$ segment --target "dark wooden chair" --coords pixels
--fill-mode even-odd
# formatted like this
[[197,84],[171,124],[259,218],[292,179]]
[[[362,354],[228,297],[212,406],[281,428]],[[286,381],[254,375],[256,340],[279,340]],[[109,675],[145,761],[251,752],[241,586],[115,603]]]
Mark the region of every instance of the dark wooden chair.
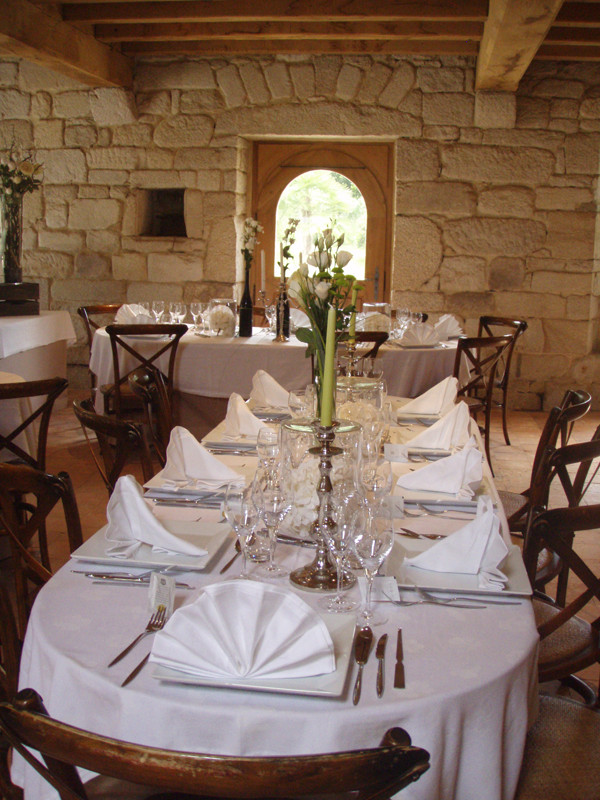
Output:
[[[356,331],[355,340],[357,347],[354,353],[352,365],[349,363],[348,358],[347,342],[342,342],[339,347],[339,351],[338,374],[346,375],[367,376],[372,374],[374,367],[374,363],[380,348],[389,338],[389,334],[384,331]],[[367,345],[367,347],[361,347],[361,345]]]
[[[600,504],[570,508],[559,508],[543,512],[535,517],[524,543],[523,558],[530,581],[534,583],[540,551],[545,549],[557,555],[561,561],[580,582],[581,590],[570,602],[562,604],[553,602],[546,596],[536,595],[533,604],[537,628],[540,636],[540,646],[538,658],[538,678],[541,683],[549,681],[564,681],[580,692],[591,705],[598,700],[594,692],[586,683],[575,678],[574,674],[598,662],[600,655],[600,618],[596,604],[600,599],[600,580],[573,547],[573,539],[579,531],[590,530],[600,528]],[[589,622],[576,615],[587,606],[593,622]],[[587,447],[589,443],[572,447]]]
[[[476,419],[480,413],[484,415],[484,424],[479,426],[483,435],[487,459],[491,470],[492,466],[490,451],[490,423],[496,372],[499,363],[505,355],[512,341],[512,336],[507,334],[502,336],[490,337],[472,337],[460,336],[458,340],[453,375],[458,381],[457,400],[462,400],[467,403],[471,415]],[[468,377],[463,380],[465,373],[465,366],[468,367]]]
[[[166,370],[161,370],[165,380],[169,400],[172,401],[174,367],[179,341],[188,329],[186,324],[147,324],[117,325],[113,324],[105,327],[110,339],[112,355],[114,380],[112,384],[100,388],[104,396],[104,413],[113,413],[118,417],[123,418],[126,405],[124,397],[128,392],[128,375],[140,366],[159,369],[159,361],[163,355],[168,359]],[[129,369],[123,371],[120,362],[120,354],[128,354],[135,364]],[[147,342],[155,339],[161,337],[160,341],[155,341],[156,348],[147,356]],[[146,339],[144,352],[141,352],[139,347],[142,339]]]
[[[56,789],[64,800],[91,800],[73,765],[79,766],[109,777],[148,787],[147,798],[181,798],[261,798],[306,798],[317,795],[325,795],[332,800],[373,800],[390,797],[420,777],[429,768],[429,752],[411,745],[410,738],[404,730],[395,728],[388,731],[379,747],[355,751],[287,757],[243,757],[208,755],[146,747],[93,734],[52,719],[46,713],[39,695],[31,689],[23,689],[12,702],[0,703],[0,729],[13,748]],[[116,785],[112,796],[116,800],[123,795]],[[31,750],[39,751],[44,763]]]
[[541,695],[539,699],[540,703],[538,719],[528,733],[518,787],[514,800],[590,800],[599,796],[600,776],[600,761],[598,749],[600,740],[600,713],[568,698]]
[[522,334],[528,329],[528,323],[524,320],[516,320],[504,317],[486,315],[479,318],[478,337],[487,336],[493,337],[507,333],[512,334],[512,342],[501,358],[496,370],[494,386],[495,392],[500,393],[500,398],[492,396],[493,405],[502,410],[502,423],[504,436],[506,444],[510,445],[507,422],[508,392],[512,361],[517,341]]
[[[52,475],[25,465],[0,464],[0,521],[8,536],[12,554],[12,569],[15,587],[17,615],[20,635],[24,633],[32,602],[38,590],[51,576],[51,563],[46,540],[45,522],[48,516],[57,505],[62,505],[70,553],[83,542],[79,513],[73,487],[68,474],[64,472]],[[37,554],[32,548],[37,538]]]
[[[133,459],[138,460],[142,470],[144,483],[155,474],[145,429],[142,425],[111,417],[97,414],[90,399],[82,401],[74,401],[73,410],[80,423],[96,465],[110,496],[118,479],[126,466]],[[98,443],[99,456],[89,437],[88,431],[93,431]]]
[[[122,304],[118,303],[111,304],[100,304],[84,306],[78,308],[77,313],[82,319],[84,323],[88,347],[88,362],[90,357],[94,333],[97,329],[106,325],[113,321],[116,314]],[[91,394],[93,400],[96,388],[96,376],[89,370]],[[94,317],[100,317],[97,321]]]
[[160,370],[141,367],[131,372],[128,378],[129,386],[132,392],[140,398],[143,404],[148,440],[152,445],[161,466],[164,467],[166,463],[166,451],[174,424],[171,405],[164,378]]
[[[59,377],[37,381],[29,381],[10,383],[0,383],[0,414],[2,407],[2,401],[25,399],[30,399],[34,410],[22,420],[16,428],[6,434],[0,433],[0,452],[4,451],[3,456],[4,460],[14,463],[24,463],[41,470],[45,469],[48,429],[54,404],[59,395],[68,387],[68,380]],[[31,454],[19,445],[17,441],[21,435],[25,435],[28,430],[33,431],[37,443],[36,454]]]
[[[18,634],[13,606],[9,594],[5,585],[0,584],[0,701],[12,700],[17,693],[22,641]],[[10,745],[6,738],[0,733],[0,796],[6,800],[22,800],[23,794],[22,790],[13,784],[10,775]]]

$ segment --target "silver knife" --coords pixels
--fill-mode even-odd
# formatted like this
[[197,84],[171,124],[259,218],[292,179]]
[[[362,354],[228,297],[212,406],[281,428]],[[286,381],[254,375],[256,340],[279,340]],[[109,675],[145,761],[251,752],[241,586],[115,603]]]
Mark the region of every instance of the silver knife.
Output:
[[378,641],[376,649],[376,657],[378,661],[378,669],[376,682],[377,696],[381,698],[384,692],[385,679],[384,674],[384,662],[385,652],[388,636],[387,634],[383,634]]
[[405,688],[405,675],[403,661],[403,654],[402,631],[399,627],[397,636],[396,661],[394,680],[394,687],[400,689]]
[[[94,582],[111,582],[148,585],[150,581],[149,577],[143,576],[136,576],[124,574],[118,574],[87,572],[86,571],[85,576],[94,580]],[[192,587],[188,583],[176,582],[175,587],[180,588],[191,589]]]
[[357,631],[354,646],[354,654],[355,660],[359,666],[358,672],[355,683],[353,693],[353,705],[358,704],[360,698],[362,685],[362,675],[363,669],[368,660],[373,639],[373,634],[370,627],[364,626]]

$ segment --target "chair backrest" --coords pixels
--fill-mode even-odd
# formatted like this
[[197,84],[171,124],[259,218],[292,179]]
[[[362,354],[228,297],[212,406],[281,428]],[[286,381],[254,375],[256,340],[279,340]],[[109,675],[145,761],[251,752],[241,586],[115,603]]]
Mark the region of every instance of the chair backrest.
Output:
[[163,375],[159,370],[146,367],[140,367],[132,372],[128,377],[129,386],[132,392],[142,400],[144,409],[146,428],[148,432],[149,440],[153,446],[162,468],[166,463],[166,452],[173,426],[173,419],[171,405]]
[[[385,331],[356,331],[355,336],[355,342],[358,346],[352,354],[352,359],[350,362],[350,354],[347,341],[342,342],[339,347],[339,359],[338,368],[339,374],[357,375],[367,375],[374,370],[373,365],[381,346],[389,337],[389,333]],[[366,358],[370,360],[369,368],[365,371],[365,362]],[[372,344],[373,346],[365,349],[359,346],[363,344]]]
[[[114,409],[117,416],[122,415],[121,387],[128,379],[129,374],[135,369],[140,366],[159,369],[159,359],[166,353],[168,357],[168,365],[166,370],[161,370],[164,377],[168,395],[171,400],[173,388],[173,378],[176,354],[180,339],[188,331],[187,324],[147,324],[117,325],[113,324],[106,327],[106,331],[109,336],[111,345],[114,375]],[[135,347],[140,344],[138,340],[149,337],[149,342],[157,336],[164,337],[161,342],[156,341],[157,348],[147,356]],[[136,362],[134,367],[121,374],[119,359],[119,349],[126,351]]]
[[[143,426],[113,417],[97,414],[90,400],[74,401],[73,406],[74,412],[81,425],[89,445],[92,456],[110,496],[127,463],[134,457],[139,461],[142,471],[144,482],[148,480],[155,474],[145,431]],[[93,431],[98,442],[100,454],[99,458],[89,438],[88,430]]]
[[[458,337],[456,354],[453,372],[454,377],[459,381],[458,396],[476,396],[488,403],[490,399],[494,386],[495,373],[499,362],[513,341],[510,334],[500,336],[488,337],[470,337],[462,336]],[[468,367],[468,376],[462,383],[461,381],[465,373],[464,369],[465,363]]]
[[[38,381],[28,381],[9,383],[0,383],[0,412],[2,407],[1,401],[7,400],[31,399],[34,410],[30,413],[22,412],[22,421],[11,431],[4,434],[0,432],[0,451],[8,451],[8,458],[6,453],[2,454],[4,459],[25,463],[40,470],[45,469],[48,430],[54,403],[57,398],[68,387],[68,382],[65,378],[57,377]],[[37,445],[35,454],[31,454],[18,444],[19,438],[29,430],[34,432]]]
[[[334,798],[352,797],[356,800],[388,798],[421,776],[429,767],[429,754],[423,749],[411,746],[408,734],[400,728],[389,730],[381,746],[370,749],[310,756],[276,757],[233,757],[164,750],[124,742],[93,734],[49,718],[38,695],[32,689],[24,689],[12,703],[0,703],[0,728],[13,747],[50,783],[60,792],[63,800],[86,799],[85,789],[72,765],[77,765],[100,774],[154,787],[158,790],[184,792],[188,798],[298,798],[321,794]],[[29,751],[24,748],[36,749],[44,758],[46,767]]]
[[478,337],[488,336],[493,337],[503,334],[508,333],[512,336],[512,343],[503,354],[496,370],[496,384],[503,390],[509,379],[511,363],[518,338],[528,329],[528,323],[524,320],[517,320],[504,317],[484,315],[479,318]]
[[[70,553],[83,543],[79,513],[71,480],[66,472],[52,475],[25,465],[0,464],[0,522],[8,535],[12,553],[12,563],[16,593],[16,602],[20,634],[24,632],[32,601],[29,581],[38,589],[51,577],[51,567],[46,538],[46,520],[51,511],[60,503],[64,514],[68,543]],[[35,555],[30,545],[37,536],[40,557]]]
[[[111,322],[122,304],[118,303],[112,304],[101,304],[84,306],[77,308],[77,314],[83,319],[85,327],[88,343],[88,347],[91,352],[94,332],[100,327]],[[105,318],[99,321],[97,321],[92,318],[98,316]],[[109,315],[111,319],[106,319]]]

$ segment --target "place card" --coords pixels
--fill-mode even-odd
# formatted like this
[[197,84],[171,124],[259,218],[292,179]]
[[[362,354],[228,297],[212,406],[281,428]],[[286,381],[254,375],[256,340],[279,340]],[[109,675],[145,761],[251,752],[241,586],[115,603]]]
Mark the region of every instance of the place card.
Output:
[[148,596],[148,611],[152,613],[156,612],[161,605],[165,607],[166,611],[166,618],[169,619],[173,612],[176,587],[176,579],[174,575],[168,575],[156,572],[152,572],[150,576],[150,580]]

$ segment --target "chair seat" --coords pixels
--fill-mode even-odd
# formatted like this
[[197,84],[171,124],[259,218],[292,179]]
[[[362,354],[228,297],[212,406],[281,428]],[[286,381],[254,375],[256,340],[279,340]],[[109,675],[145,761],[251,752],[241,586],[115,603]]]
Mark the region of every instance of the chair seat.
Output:
[[[557,630],[550,634],[540,642],[538,664],[539,682],[545,682],[561,678],[595,663],[598,657],[599,649],[598,632],[586,621],[578,617],[573,617],[565,623]],[[546,601],[534,597],[533,606],[536,625],[538,627],[556,615],[561,609]]]
[[540,696],[540,715],[528,734],[522,768],[515,800],[591,800],[600,796],[600,714],[577,703],[556,697]]
[[484,400],[476,397],[468,396],[462,396],[460,399],[467,404],[470,413],[476,413],[485,409],[485,404]]
[[527,498],[522,494],[514,492],[504,491],[500,491],[498,492],[501,503],[506,515],[509,525],[511,531],[515,530],[522,531],[522,526],[513,528],[511,521],[512,518],[518,518],[520,512],[525,510],[527,506]]

